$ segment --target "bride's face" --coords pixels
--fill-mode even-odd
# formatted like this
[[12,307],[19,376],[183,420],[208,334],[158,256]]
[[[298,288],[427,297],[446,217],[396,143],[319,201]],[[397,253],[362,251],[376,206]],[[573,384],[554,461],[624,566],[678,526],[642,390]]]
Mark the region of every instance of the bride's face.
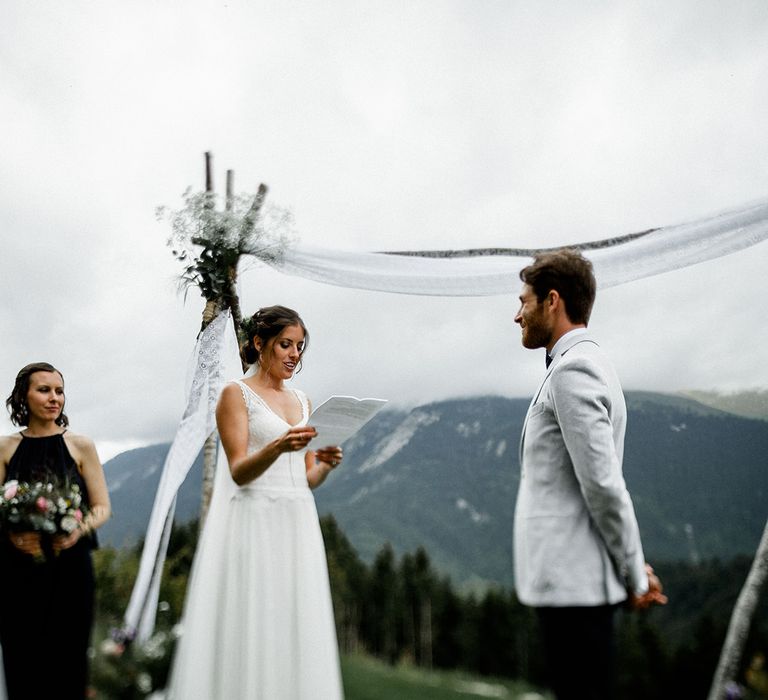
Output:
[[268,342],[261,355],[260,366],[264,372],[275,379],[283,380],[292,378],[303,353],[305,338],[303,330],[299,324],[288,326],[276,337]]

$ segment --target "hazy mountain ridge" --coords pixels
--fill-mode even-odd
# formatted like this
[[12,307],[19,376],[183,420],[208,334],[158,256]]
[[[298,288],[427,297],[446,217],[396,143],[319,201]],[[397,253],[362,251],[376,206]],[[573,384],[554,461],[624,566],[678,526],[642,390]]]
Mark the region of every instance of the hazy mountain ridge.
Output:
[[682,395],[711,407],[745,417],[755,418],[768,421],[768,389],[755,389],[746,391],[732,392],[698,391],[694,390],[682,393]]
[[[518,442],[529,399],[479,397],[438,402],[408,410],[386,409],[345,446],[345,462],[315,494],[320,513],[332,512],[363,558],[369,559],[389,540],[400,553],[423,545],[438,568],[464,584],[498,582],[510,586],[512,566],[512,519],[519,477]],[[768,423],[729,414],[682,397],[630,391],[627,395],[629,418],[625,457],[625,475],[637,509],[648,560],[690,559],[753,553],[764,525],[768,479],[764,457],[768,452]],[[146,525],[167,444],[124,452],[105,466],[117,515],[104,529],[103,540],[119,544],[141,536]],[[199,509],[200,467],[196,465],[181,490],[176,514],[180,521],[196,517]]]
[[[104,543],[118,546],[133,544],[144,536],[167,453],[171,443],[162,443],[127,451],[116,456],[104,464],[113,510],[113,518],[99,530],[99,538]],[[185,522],[199,516],[202,482],[202,457],[199,456],[178,493],[176,515],[178,521]]]

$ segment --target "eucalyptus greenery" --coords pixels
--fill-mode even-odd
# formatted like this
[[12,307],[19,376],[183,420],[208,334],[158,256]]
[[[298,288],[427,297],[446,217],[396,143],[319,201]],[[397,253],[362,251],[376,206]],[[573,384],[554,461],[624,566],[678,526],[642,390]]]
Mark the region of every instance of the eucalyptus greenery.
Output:
[[173,230],[167,242],[173,254],[184,266],[179,282],[180,288],[186,294],[190,287],[197,287],[208,302],[216,302],[225,307],[231,306],[234,280],[237,273],[237,265],[241,256],[248,255],[265,262],[279,262],[286,248],[295,237],[293,218],[289,210],[265,202],[266,188],[262,187],[257,195],[242,194],[232,198],[228,206],[219,209],[216,194],[209,192],[194,192],[187,188],[183,196],[184,205],[179,211],[160,206],[157,210],[157,220],[169,220]]

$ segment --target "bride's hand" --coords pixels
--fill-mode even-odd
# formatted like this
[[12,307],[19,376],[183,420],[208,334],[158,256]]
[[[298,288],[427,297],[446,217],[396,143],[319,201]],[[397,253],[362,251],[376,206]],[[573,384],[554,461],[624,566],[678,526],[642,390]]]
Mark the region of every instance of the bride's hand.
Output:
[[316,461],[328,464],[332,469],[339,465],[343,458],[343,452],[341,447],[337,446],[330,446],[317,450],[315,454]]
[[279,440],[278,445],[281,452],[293,452],[303,450],[316,435],[316,429],[309,426],[298,426],[290,428]]

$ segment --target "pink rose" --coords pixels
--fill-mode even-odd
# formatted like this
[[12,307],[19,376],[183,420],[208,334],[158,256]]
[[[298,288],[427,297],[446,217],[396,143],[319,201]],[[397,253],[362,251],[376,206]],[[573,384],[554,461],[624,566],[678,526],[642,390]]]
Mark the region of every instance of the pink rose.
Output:
[[11,481],[6,484],[6,487],[3,496],[5,500],[10,500],[15,497],[18,491],[18,481]]
[[44,512],[47,511],[48,507],[48,500],[41,496],[35,501],[36,505],[39,510]]
[[73,514],[74,518],[79,522],[81,522],[83,518],[83,514],[81,510],[80,509],[76,509]]

